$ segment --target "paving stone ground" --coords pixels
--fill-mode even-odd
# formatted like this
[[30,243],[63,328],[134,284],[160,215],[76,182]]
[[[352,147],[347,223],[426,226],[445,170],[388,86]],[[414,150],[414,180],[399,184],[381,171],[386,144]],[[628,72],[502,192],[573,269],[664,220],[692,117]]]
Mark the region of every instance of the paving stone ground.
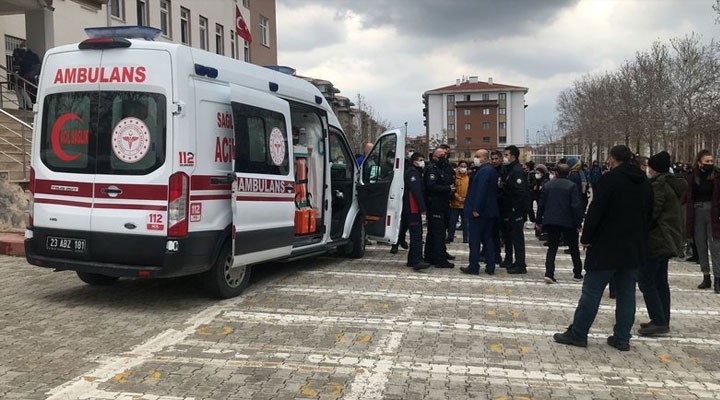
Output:
[[[508,399],[691,399],[720,398],[720,294],[694,289],[701,278],[698,265],[674,260],[669,264],[672,293],[672,333],[658,338],[633,338],[631,352],[620,352],[606,345],[605,338],[612,333],[614,301],[605,297],[586,349],[563,346],[552,342],[551,334],[564,330],[571,320],[582,284],[572,279],[569,255],[558,254],[558,285],[542,283],[545,248],[527,231],[529,274],[508,276],[502,269],[494,276],[466,276],[456,269],[437,269],[415,272],[405,266],[405,251],[393,256],[385,245],[368,246],[365,259],[351,260],[329,256],[291,263],[260,266],[254,275],[252,285],[241,298],[222,301],[207,299],[192,278],[158,281],[122,280],[113,287],[89,287],[70,272],[57,273],[29,265],[22,259],[0,255],[0,399],[153,399]],[[466,265],[468,254],[466,245],[454,243],[449,246],[459,266]],[[639,290],[635,331],[647,317]]]

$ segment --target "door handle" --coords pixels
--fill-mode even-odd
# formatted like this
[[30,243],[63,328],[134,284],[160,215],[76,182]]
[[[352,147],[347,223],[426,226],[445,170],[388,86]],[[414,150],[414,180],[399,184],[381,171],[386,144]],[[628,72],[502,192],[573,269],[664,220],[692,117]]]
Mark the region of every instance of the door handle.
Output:
[[116,197],[123,193],[122,189],[119,188],[113,185],[102,189],[101,190],[102,193],[107,195],[110,197]]
[[212,177],[211,180],[211,184],[214,185],[225,185],[232,184],[235,180],[235,175],[233,174],[228,174],[224,177]]

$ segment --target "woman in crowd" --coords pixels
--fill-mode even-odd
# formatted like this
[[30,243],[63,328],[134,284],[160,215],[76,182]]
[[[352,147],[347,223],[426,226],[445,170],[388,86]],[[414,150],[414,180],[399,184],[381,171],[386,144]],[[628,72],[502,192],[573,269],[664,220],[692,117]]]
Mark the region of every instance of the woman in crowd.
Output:
[[467,194],[469,183],[468,167],[466,161],[460,161],[455,171],[455,183],[456,191],[450,205],[450,218],[448,228],[447,242],[449,243],[453,242],[457,223],[459,218],[461,218],[461,224],[463,235],[463,243],[468,243],[468,232],[469,228],[467,222],[463,216],[463,210],[465,198]]

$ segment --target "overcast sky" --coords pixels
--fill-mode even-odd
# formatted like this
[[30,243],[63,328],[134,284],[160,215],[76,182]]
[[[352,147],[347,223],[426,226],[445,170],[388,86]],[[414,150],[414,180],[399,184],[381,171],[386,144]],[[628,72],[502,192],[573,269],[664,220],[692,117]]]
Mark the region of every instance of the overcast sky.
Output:
[[424,134],[421,96],[424,91],[453,84],[462,76],[477,76],[484,82],[490,76],[497,83],[528,87],[526,117],[526,127],[532,143],[536,132],[555,121],[557,94],[584,74],[614,70],[625,60],[633,59],[636,51],[649,49],[654,41],[663,41],[697,32],[707,41],[720,36],[720,25],[715,24],[714,0],[277,0],[279,64],[292,66],[301,75],[330,80],[346,96],[354,100],[361,93],[382,118],[398,128],[408,121],[410,135]]

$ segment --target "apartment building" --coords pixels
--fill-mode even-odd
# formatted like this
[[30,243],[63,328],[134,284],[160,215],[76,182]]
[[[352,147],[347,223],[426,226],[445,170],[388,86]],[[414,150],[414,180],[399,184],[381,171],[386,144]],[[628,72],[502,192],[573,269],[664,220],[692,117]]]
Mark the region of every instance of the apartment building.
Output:
[[[97,26],[145,25],[161,29],[162,35],[158,40],[185,44],[197,48],[260,65],[277,65],[276,0],[0,0],[0,34],[3,38],[4,57],[0,60],[0,65],[9,69],[12,52],[23,40],[27,41],[28,47],[42,57],[47,49],[57,46],[81,41],[87,38],[83,28]],[[251,35],[251,43],[236,34],[236,13],[238,9]],[[0,76],[4,76],[4,71],[0,71]]]
[[512,144],[522,147],[525,143],[525,96],[529,89],[525,87],[494,83],[492,77],[486,82],[479,81],[475,75],[467,78],[458,79],[454,85],[426,91],[423,95],[424,112],[427,142],[432,147],[444,143],[449,144],[456,158],[471,159],[474,152],[480,148],[494,149]]

